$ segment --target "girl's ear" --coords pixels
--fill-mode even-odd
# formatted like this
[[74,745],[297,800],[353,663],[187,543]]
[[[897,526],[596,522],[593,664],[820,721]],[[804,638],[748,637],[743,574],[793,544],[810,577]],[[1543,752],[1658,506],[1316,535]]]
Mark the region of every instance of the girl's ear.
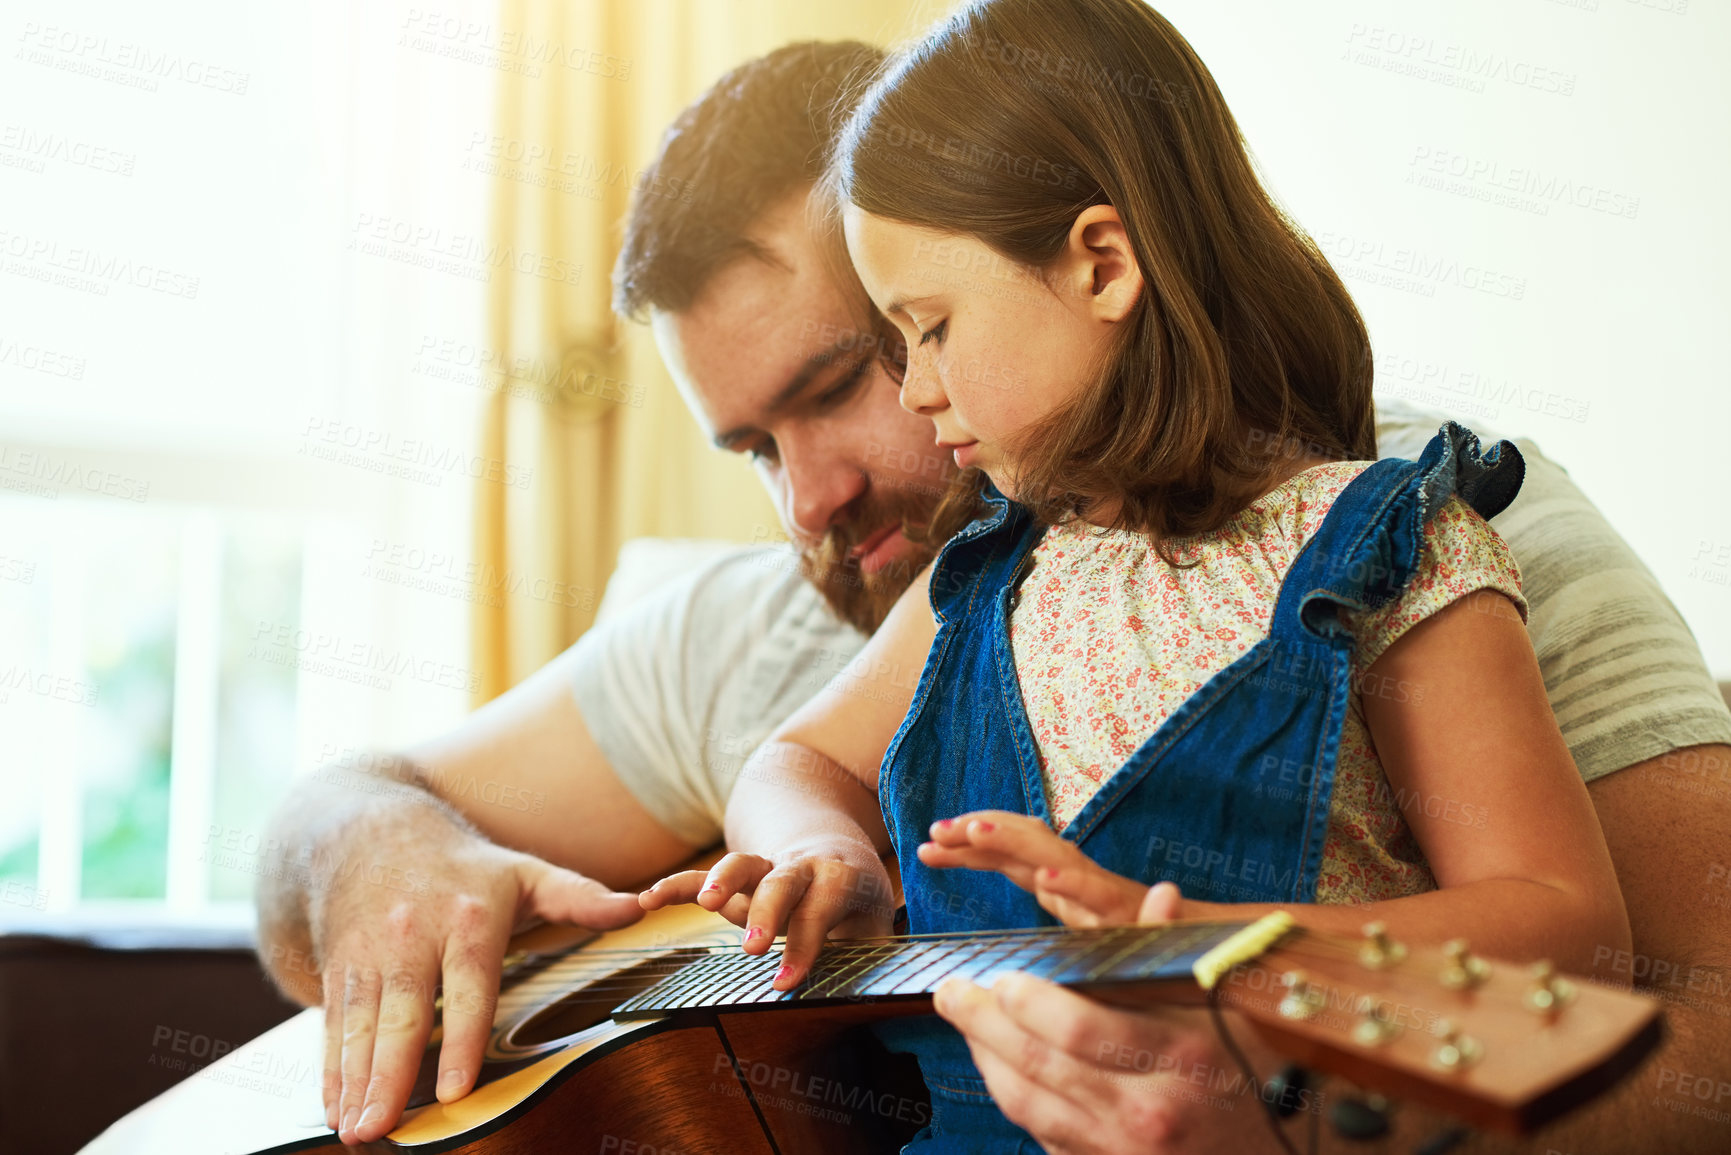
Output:
[[1091,205],[1078,215],[1071,229],[1062,258],[1062,281],[1079,299],[1081,308],[1095,319],[1107,322],[1121,321],[1129,315],[1144,290],[1143,276],[1127,232],[1117,210],[1111,204]]

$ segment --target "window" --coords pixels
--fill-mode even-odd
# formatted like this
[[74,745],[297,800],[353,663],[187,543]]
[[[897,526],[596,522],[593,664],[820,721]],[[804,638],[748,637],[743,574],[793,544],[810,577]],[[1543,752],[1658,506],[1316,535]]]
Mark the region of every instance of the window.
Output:
[[[0,77],[0,317],[0,789],[0,925],[45,917],[247,923],[269,812],[292,778],[353,751],[423,738],[466,712],[469,589],[423,570],[429,556],[459,574],[467,557],[471,476],[444,463],[467,457],[484,388],[434,375],[422,359],[429,346],[484,347],[484,284],[352,244],[369,222],[410,221],[454,235],[485,236],[488,177],[463,170],[466,142],[491,126],[494,76],[486,69],[397,45],[401,12],[320,0],[283,10],[182,2],[145,8],[102,2],[23,21],[16,55]],[[402,469],[393,448],[409,442],[430,450]]]
[[7,808],[0,831],[0,879],[17,903],[58,911],[85,901],[155,899],[181,911],[248,896],[244,884],[211,868],[206,835],[225,824],[258,828],[290,775],[297,693],[294,669],[248,657],[247,630],[256,621],[299,622],[303,530],[285,517],[221,515],[208,510],[132,509],[73,499],[51,502],[13,496],[0,502],[10,552],[0,566],[0,631],[13,642],[0,669],[0,701],[7,741],[4,788],[20,805]]

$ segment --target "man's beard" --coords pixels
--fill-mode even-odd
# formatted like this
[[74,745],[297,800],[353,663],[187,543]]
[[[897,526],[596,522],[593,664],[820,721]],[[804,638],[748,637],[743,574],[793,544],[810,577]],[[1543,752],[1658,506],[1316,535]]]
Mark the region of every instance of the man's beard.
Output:
[[[935,493],[910,491],[868,495],[855,516],[846,523],[832,528],[818,545],[800,551],[800,573],[814,585],[838,617],[867,635],[873,634],[917,574],[934,558],[942,542],[922,542],[908,535],[927,524],[937,500]],[[912,548],[876,572],[867,574],[851,553],[855,546],[892,523],[900,525]]]
[[[801,574],[813,584],[839,618],[868,635],[874,633],[919,572],[934,559],[945,542],[976,515],[982,473],[970,469],[951,476],[943,489],[919,485],[870,491],[849,521],[830,530],[820,544],[800,551]],[[890,524],[898,524],[910,548],[874,574],[866,574],[850,551]]]

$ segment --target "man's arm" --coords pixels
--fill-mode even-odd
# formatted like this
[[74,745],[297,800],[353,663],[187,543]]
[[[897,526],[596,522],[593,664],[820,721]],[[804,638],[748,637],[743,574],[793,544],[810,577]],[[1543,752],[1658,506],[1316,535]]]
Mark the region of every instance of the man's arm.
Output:
[[444,1004],[438,1097],[449,1102],[472,1086],[492,1018],[505,942],[513,929],[537,918],[603,928],[641,916],[636,898],[607,890],[665,873],[698,847],[715,841],[738,761],[827,679],[830,662],[845,659],[864,639],[820,611],[821,599],[781,552],[744,548],[668,583],[592,630],[567,653],[438,740],[298,782],[276,821],[277,858],[259,894],[262,953],[278,981],[301,1001],[326,1006],[326,1099],[344,1139],[377,1137],[395,1124],[416,1073],[432,1017],[432,991],[442,982]]
[[328,1119],[347,1141],[371,1141],[393,1126],[407,1100],[432,1023],[434,992],[442,983],[445,1001],[438,1095],[448,1101],[467,1093],[476,1077],[496,998],[504,946],[513,929],[536,918],[603,928],[622,925],[641,915],[635,896],[607,889],[665,872],[695,849],[664,828],[623,784],[597,745],[570,690],[572,664],[585,658],[575,648],[476,713],[449,735],[396,756],[361,759],[351,772],[299,779],[278,811],[270,840],[274,850],[258,888],[260,958],[284,992],[308,1005],[324,1003],[327,1029],[325,1092]]
[[449,799],[486,838],[580,873],[611,887],[632,885],[666,871],[699,849],[671,833],[626,787],[595,740],[571,690],[575,666],[585,655],[571,648],[517,687],[472,714],[460,727],[439,739],[411,748],[409,759],[430,771],[434,793]]
[[1633,931],[1634,951],[1625,959],[1606,955],[1612,974],[1663,1000],[1668,1038],[1652,1059],[1604,1098],[1564,1120],[1526,1147],[1485,1143],[1482,1150],[1558,1151],[1570,1155],[1731,1151],[1731,878],[1731,746],[1704,746],[1671,752],[1594,781],[1589,787],[1617,869]]
[[[1624,960],[1607,944],[1606,969],[1665,999],[1668,1037],[1658,1053],[1612,1093],[1523,1144],[1483,1137],[1464,1150],[1603,1155],[1713,1151],[1731,1148],[1731,923],[1727,871],[1731,866],[1731,746],[1706,746],[1673,752],[1597,780],[1588,789],[1602,822],[1630,912],[1635,950]],[[1001,991],[987,992],[961,984],[945,991],[938,1009],[964,1032],[994,1096],[1010,1118],[1030,1131],[1054,1155],[1136,1152],[1243,1152],[1273,1148],[1259,1105],[1249,1094],[1195,1096],[1186,1081],[1235,1086],[1236,1065],[1223,1053],[1207,1021],[1190,1012],[1120,1011],[1019,975]],[[1382,1149],[1406,1152],[1447,1125],[1446,1119],[1405,1107],[1396,1113],[1396,1134]],[[1368,1149],[1334,1136],[1324,1124],[1322,1151],[1346,1153]],[[1280,1063],[1271,1053],[1251,1046],[1253,1062],[1264,1081]],[[1305,1126],[1302,1114],[1289,1128]]]

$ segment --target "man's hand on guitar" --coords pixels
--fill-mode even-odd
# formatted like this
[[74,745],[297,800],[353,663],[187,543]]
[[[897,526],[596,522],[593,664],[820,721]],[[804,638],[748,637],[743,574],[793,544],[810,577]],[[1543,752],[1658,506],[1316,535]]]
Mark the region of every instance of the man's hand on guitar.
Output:
[[728,853],[708,871],[687,871],[664,878],[639,896],[645,910],[689,901],[720,914],[745,930],[744,951],[750,954],[766,953],[778,935],[786,933],[782,966],[772,983],[778,990],[790,990],[803,981],[830,934],[843,938],[887,935],[892,930],[894,914],[893,891],[883,862],[869,845],[838,842],[794,848],[771,859],[756,854]]
[[327,1122],[346,1144],[375,1141],[395,1126],[413,1089],[435,1016],[434,999],[442,985],[442,1036],[436,1094],[445,1103],[468,1094],[478,1076],[497,1001],[503,956],[512,931],[541,920],[609,930],[636,921],[642,913],[633,895],[614,892],[594,881],[531,856],[453,831],[449,826],[418,844],[399,830],[352,831],[337,862],[409,861],[430,864],[424,872],[404,871],[401,877],[420,881],[405,887],[380,885],[373,870],[335,871],[325,887],[312,887],[308,915],[316,957],[320,960],[325,1025],[324,1098]]
[[[951,979],[937,990],[935,1009],[962,1033],[992,1095],[1007,1117],[1028,1131],[1051,1155],[1169,1155],[1229,1155],[1271,1149],[1257,1087],[1248,1083],[1221,1046],[1204,1011],[1169,1007],[1134,1012],[1111,1007],[1030,976],[1009,974],[988,990],[962,979]],[[1275,1065],[1246,1031],[1236,1033],[1262,1071]],[[1319,1109],[1316,1099],[1306,1096],[1303,1110]]]
[[932,867],[997,871],[1034,896],[1041,907],[1066,925],[1084,927],[1160,922],[1183,916],[1177,888],[1169,882],[1150,887],[1101,868],[1073,843],[1060,837],[1042,819],[1001,811],[976,811],[934,823],[930,831],[932,840],[917,849],[921,862]]

